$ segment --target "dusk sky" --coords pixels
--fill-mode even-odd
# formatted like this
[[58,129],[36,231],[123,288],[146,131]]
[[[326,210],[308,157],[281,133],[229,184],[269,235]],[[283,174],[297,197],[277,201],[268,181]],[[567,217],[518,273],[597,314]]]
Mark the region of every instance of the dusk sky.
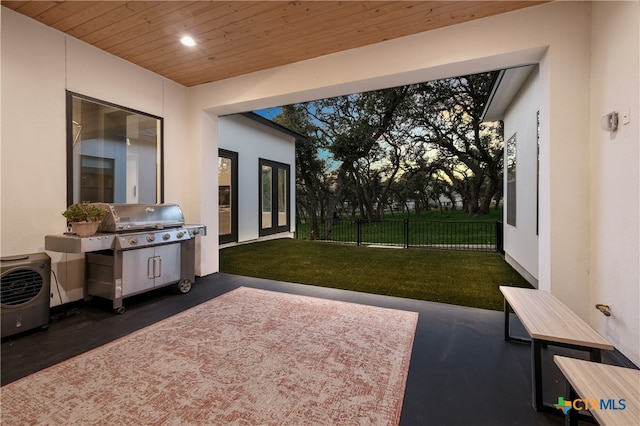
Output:
[[269,108],[253,111],[256,113],[262,116],[271,120],[277,115],[280,113],[281,109],[280,107],[271,107],[273,108]]

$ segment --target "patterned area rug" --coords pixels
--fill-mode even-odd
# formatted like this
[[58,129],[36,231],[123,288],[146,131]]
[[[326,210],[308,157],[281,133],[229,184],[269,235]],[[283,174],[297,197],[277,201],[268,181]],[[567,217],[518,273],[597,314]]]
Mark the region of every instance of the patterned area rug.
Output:
[[45,424],[50,425],[93,424],[150,425],[398,425],[418,313],[409,312],[247,288],[239,288],[233,291],[108,344],[7,385],[1,389],[1,425]]

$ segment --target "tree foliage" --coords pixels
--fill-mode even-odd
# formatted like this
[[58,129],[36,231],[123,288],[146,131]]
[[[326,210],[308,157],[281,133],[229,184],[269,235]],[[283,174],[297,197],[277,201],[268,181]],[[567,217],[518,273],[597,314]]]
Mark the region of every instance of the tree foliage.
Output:
[[384,209],[394,205],[408,208],[411,203],[417,215],[433,206],[444,208],[443,199],[451,200],[453,209],[457,198],[461,199],[465,210],[471,215],[487,213],[493,200],[497,203],[502,195],[502,166],[503,148],[502,123],[482,123],[483,111],[496,73],[483,73],[376,91],[337,97],[283,107],[275,121],[308,137],[308,141],[296,144],[298,213],[303,214],[312,221],[315,236],[319,236],[317,224],[319,219],[334,218],[342,214],[345,205],[365,219],[381,221]]
[[299,105],[289,105],[283,107],[281,113],[274,118],[275,122],[308,137],[305,141],[298,141],[295,148],[296,168],[296,206],[297,216],[310,217],[312,237],[319,235],[318,214],[322,220],[326,211],[327,199],[330,195],[327,162],[319,158],[319,150],[325,146],[319,134],[319,128],[310,122],[304,108]]
[[[368,219],[376,219],[381,217],[381,205],[380,192],[386,192],[391,181],[388,177],[388,173],[395,174],[399,168],[399,159],[394,150],[387,149],[398,143],[394,136],[394,128],[401,118],[401,112],[406,105],[408,87],[399,87],[390,89],[325,99],[308,103],[305,107],[310,117],[319,124],[320,134],[326,143],[325,147],[337,165],[337,170],[333,195],[327,208],[330,217],[334,217],[342,205],[344,190],[350,186],[355,192],[362,217]],[[392,171],[384,166],[385,160],[393,163]]]
[[486,73],[453,78],[415,85],[415,109],[411,115],[413,126],[423,130],[420,134],[415,135],[414,142],[426,144],[437,148],[437,154],[432,160],[440,171],[447,176],[453,189],[462,197],[465,210],[471,215],[488,213],[491,201],[501,195],[503,144],[502,123],[482,123],[482,116],[487,97],[493,83],[494,73]]

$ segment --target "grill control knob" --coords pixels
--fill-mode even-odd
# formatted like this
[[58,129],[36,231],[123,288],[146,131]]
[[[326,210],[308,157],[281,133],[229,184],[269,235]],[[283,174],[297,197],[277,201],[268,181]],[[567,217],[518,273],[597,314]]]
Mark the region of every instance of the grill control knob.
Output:
[[179,231],[176,236],[178,237],[176,238],[181,238],[183,237],[185,233],[183,231]]
[[129,243],[130,245],[134,245],[138,243],[137,237],[133,237],[129,239]]
[[164,233],[162,237],[163,239],[164,240],[168,240],[170,239],[170,235],[169,233],[165,233],[165,235]]
[[148,242],[152,242],[155,241],[155,236],[153,235],[148,235],[146,238],[146,239]]

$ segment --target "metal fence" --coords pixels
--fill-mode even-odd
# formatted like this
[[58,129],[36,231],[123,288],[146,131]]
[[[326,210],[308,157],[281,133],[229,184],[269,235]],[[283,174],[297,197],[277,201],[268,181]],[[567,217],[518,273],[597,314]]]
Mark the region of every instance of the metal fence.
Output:
[[358,219],[330,219],[319,222],[317,232],[313,232],[309,219],[297,219],[296,232],[296,238],[302,240],[312,240],[327,241],[358,245],[432,248],[451,250],[490,251],[502,251],[502,222],[431,222],[405,219],[401,220],[391,219],[380,221],[373,221]]

